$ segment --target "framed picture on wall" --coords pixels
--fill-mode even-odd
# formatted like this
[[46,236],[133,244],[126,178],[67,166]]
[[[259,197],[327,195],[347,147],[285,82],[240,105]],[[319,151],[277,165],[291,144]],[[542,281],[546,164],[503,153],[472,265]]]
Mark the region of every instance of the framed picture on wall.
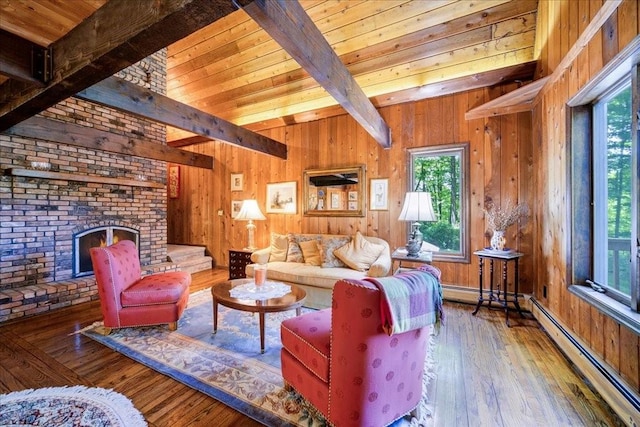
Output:
[[296,194],[297,190],[297,181],[288,182],[267,184],[267,189],[266,212],[269,213],[276,213],[295,214],[297,210],[297,198]]
[[377,179],[370,179],[370,210],[388,210],[388,178],[379,178]]
[[168,185],[167,183],[168,191],[168,198],[179,198],[180,180],[180,167],[176,165],[171,165],[173,166],[169,166],[168,177]]
[[241,173],[233,173],[235,174],[231,174],[231,191],[242,191],[243,189],[243,174]]
[[240,211],[241,210],[242,204],[244,202],[237,200],[233,200],[235,201],[231,201],[231,218],[235,218]]

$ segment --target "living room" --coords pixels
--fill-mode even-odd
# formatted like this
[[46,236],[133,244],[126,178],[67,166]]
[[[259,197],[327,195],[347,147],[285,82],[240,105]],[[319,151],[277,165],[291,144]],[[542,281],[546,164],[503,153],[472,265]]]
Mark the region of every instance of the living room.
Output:
[[[75,97],[57,103],[38,117],[65,122],[66,128],[46,129],[34,122],[5,129],[0,134],[2,225],[0,232],[0,318],[4,322],[98,299],[92,276],[76,276],[74,236],[97,226],[117,226],[135,230],[140,234],[141,262],[156,272],[172,267],[166,264],[166,243],[204,246],[218,268],[229,267],[229,249],[246,247],[246,222],[232,219],[232,203],[255,198],[267,219],[255,222],[256,246],[267,247],[271,233],[317,233],[354,235],[357,231],[384,239],[392,249],[405,246],[409,226],[398,219],[408,184],[408,151],[417,148],[468,144],[468,249],[465,260],[453,262],[435,257],[433,264],[441,270],[446,299],[473,303],[477,300],[479,259],[471,252],[488,246],[490,237],[484,211],[489,203],[521,202],[531,207],[529,220],[507,230],[507,243],[525,255],[520,260],[519,292],[527,296],[527,308],[625,421],[637,410],[640,373],[638,324],[617,316],[570,290],[576,261],[573,252],[571,158],[567,102],[614,63],[623,62],[618,55],[637,43],[639,2],[628,0],[620,2],[540,2],[533,7],[537,14],[535,70],[524,83],[517,79],[398,102],[381,103],[378,112],[391,131],[391,147],[383,147],[347,112],[338,106],[242,124],[245,128],[286,145],[286,159],[219,140],[209,140],[179,147],[194,156],[183,162],[155,159],[145,145],[133,143],[131,151],[114,154],[95,146],[83,148],[57,140],[59,134],[76,135],[79,127],[86,126],[135,141],[138,137],[161,144],[188,137],[157,122],[106,109]],[[369,180],[384,179],[388,182],[388,210],[366,210],[363,216],[308,216],[302,207],[305,171],[362,165],[365,169],[365,207],[369,208]],[[163,94],[163,78],[173,50],[171,46],[114,75]],[[490,110],[471,119],[467,113],[546,77],[546,82],[524,109]],[[270,213],[266,211],[268,185],[295,182],[298,206],[294,213]],[[170,196],[165,185],[171,167],[179,171],[178,193]],[[242,186],[232,188],[232,176],[242,175]],[[212,168],[193,165],[210,159]],[[38,128],[41,136],[23,135]]]

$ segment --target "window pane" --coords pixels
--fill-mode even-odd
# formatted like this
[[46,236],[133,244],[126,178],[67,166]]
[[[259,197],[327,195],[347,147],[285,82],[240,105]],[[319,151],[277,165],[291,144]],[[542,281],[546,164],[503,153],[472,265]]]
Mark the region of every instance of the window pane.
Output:
[[605,230],[595,234],[601,236],[604,241],[596,243],[606,247],[606,256],[602,261],[606,262],[606,270],[602,264],[599,271],[606,272],[606,277],[597,278],[611,288],[615,289],[627,296],[631,294],[631,254],[632,212],[631,208],[632,182],[632,176],[631,101],[631,85],[625,87],[614,96],[606,101],[602,110],[606,118],[606,144],[601,145],[606,151],[606,170],[606,177],[602,177],[606,182],[605,195],[600,212],[596,212],[596,218],[600,215],[603,221],[599,222]]
[[437,246],[440,250],[434,253],[434,258],[467,258],[467,242],[465,241],[466,215],[463,195],[465,186],[464,166],[466,162],[466,155],[465,146],[456,145],[417,149],[411,151],[410,162],[410,191],[425,191],[431,194],[433,205],[437,220],[433,222],[422,222],[420,228],[424,236],[424,241]]

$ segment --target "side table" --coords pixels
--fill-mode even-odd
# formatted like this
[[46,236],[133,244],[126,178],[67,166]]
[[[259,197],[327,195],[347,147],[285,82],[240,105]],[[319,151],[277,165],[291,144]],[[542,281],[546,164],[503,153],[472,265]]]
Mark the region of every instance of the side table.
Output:
[[[420,252],[418,256],[414,257],[408,256],[406,250],[400,249],[400,248],[393,251],[391,255],[392,263],[392,269],[394,273],[402,268],[402,263],[431,264],[432,260],[432,252]],[[396,261],[398,264],[398,269],[393,268]]]
[[253,251],[242,249],[229,249],[229,280],[237,279],[246,278],[245,268],[247,264],[251,264],[251,256]]
[[[489,308],[494,301],[503,306],[505,311],[507,327],[510,327],[509,316],[509,302],[514,305],[521,317],[524,317],[520,306],[518,300],[519,274],[518,269],[518,260],[525,254],[517,252],[503,252],[485,249],[473,252],[479,259],[479,298],[475,310],[471,313],[475,316],[482,304],[486,301]],[[498,261],[502,262],[502,289],[499,284],[497,291],[494,291],[494,261]],[[489,259],[489,286],[487,299],[484,296],[483,290],[484,274],[484,260]],[[507,280],[509,263],[514,263],[514,290],[513,294],[509,294]]]

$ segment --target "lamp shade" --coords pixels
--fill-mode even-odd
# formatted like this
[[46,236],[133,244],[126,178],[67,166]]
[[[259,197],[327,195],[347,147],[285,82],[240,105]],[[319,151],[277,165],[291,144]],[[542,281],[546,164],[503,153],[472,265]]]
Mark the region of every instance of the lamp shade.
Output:
[[426,192],[407,192],[405,196],[404,203],[398,219],[404,221],[435,221],[436,219],[433,207],[430,193]]
[[248,199],[243,201],[241,208],[239,212],[234,219],[237,220],[265,220],[266,218],[261,211],[256,200],[252,199]]

